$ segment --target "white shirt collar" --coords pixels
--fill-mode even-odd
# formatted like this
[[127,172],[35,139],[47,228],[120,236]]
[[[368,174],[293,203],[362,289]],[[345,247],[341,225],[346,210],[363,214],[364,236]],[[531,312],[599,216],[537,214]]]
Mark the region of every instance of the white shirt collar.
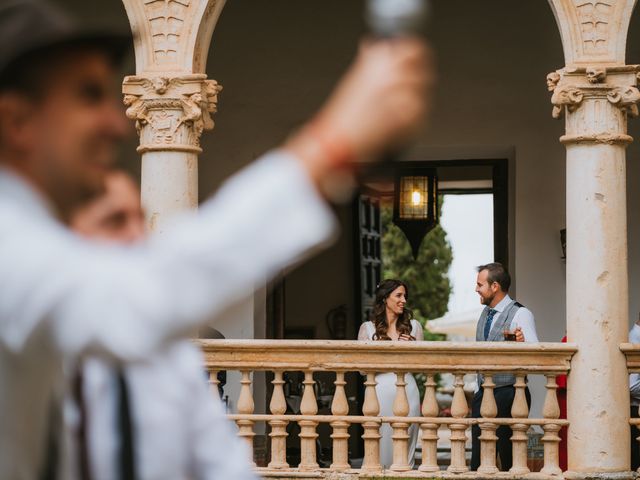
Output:
[[508,294],[493,308],[493,309],[501,313],[512,301],[512,300]]
[[23,176],[8,167],[0,165],[0,199],[8,201],[31,211],[33,214],[40,215],[50,218],[57,218],[56,210],[50,201],[33,187]]
[[636,324],[634,324],[629,333],[629,342],[632,343],[640,343],[640,327]]

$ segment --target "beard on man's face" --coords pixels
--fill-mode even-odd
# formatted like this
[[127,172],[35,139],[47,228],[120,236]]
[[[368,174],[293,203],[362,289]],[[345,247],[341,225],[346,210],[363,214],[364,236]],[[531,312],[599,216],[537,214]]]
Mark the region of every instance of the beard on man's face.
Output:
[[493,300],[495,296],[493,295],[486,296],[480,295],[481,299],[481,304],[484,305],[490,305]]

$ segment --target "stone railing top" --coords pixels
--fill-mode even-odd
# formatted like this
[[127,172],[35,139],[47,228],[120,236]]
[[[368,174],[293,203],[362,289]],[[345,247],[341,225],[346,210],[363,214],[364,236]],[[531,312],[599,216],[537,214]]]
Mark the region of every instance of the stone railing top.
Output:
[[640,344],[622,343],[620,346],[620,350],[625,354],[627,361],[627,368],[631,371],[640,372]]
[[487,372],[530,372],[563,374],[569,371],[571,358],[577,350],[576,345],[569,343],[441,342],[379,342],[315,340],[194,340],[204,351],[206,367],[218,369],[245,370],[275,370],[348,371],[363,370],[375,372],[442,372],[463,373],[476,371]]

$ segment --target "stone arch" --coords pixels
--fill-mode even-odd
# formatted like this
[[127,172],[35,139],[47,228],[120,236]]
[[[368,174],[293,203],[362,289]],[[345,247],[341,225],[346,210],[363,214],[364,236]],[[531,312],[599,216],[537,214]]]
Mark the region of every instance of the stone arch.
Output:
[[624,65],[627,34],[632,13],[635,6],[636,0],[548,0],[554,13],[561,35],[565,57],[566,66],[590,64]]
[[208,0],[204,1],[186,0],[123,0],[134,34],[134,44],[136,59],[136,73],[140,75],[149,72],[205,73],[206,61],[212,35],[226,0]]

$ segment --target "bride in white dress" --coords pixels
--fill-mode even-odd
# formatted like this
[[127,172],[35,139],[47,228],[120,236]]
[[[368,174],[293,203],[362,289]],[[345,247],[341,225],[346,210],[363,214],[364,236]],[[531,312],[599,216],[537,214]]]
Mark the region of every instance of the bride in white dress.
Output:
[[[381,282],[377,287],[375,302],[370,321],[365,322],[361,325],[357,340],[395,341],[422,341],[424,337],[422,327],[418,321],[412,318],[412,312],[406,306],[408,294],[407,286],[402,281],[389,279]],[[393,416],[393,405],[396,393],[396,373],[389,372],[376,375],[376,391],[380,407],[380,416]],[[380,429],[380,463],[386,468],[390,467],[393,461],[392,438],[392,427],[387,423],[383,423]],[[419,392],[413,374],[407,373],[405,377],[407,395],[410,407],[409,416],[421,416]],[[409,428],[409,453],[408,462],[413,468],[415,450],[418,434],[418,424],[412,424]]]

